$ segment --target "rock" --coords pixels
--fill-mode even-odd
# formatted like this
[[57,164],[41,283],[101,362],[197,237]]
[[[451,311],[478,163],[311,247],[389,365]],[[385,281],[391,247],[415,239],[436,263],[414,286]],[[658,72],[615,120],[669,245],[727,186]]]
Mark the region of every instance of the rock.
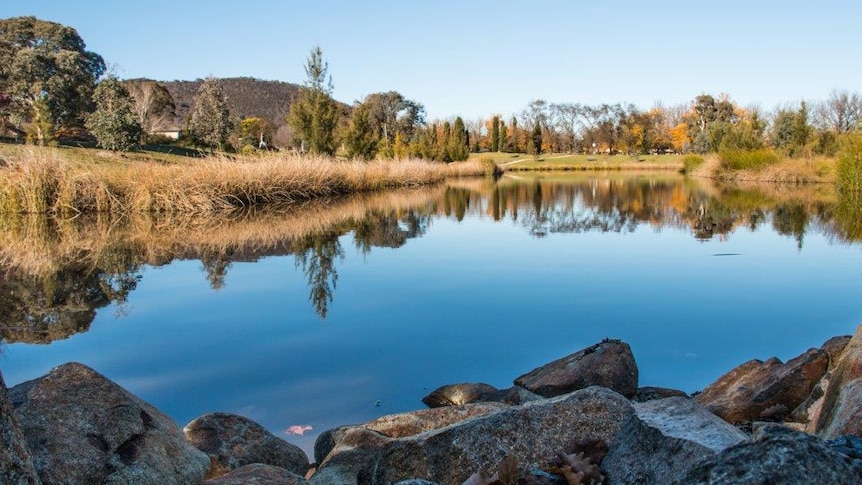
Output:
[[498,389],[490,385],[483,383],[464,383],[460,384],[445,385],[438,388],[422,398],[422,402],[431,408],[447,406],[454,406],[471,403],[484,400],[483,397],[490,395],[499,393]]
[[12,485],[36,485],[40,483],[39,479],[17,419],[14,413],[12,404],[8,399],[6,386],[1,373],[0,375],[0,483]]
[[746,440],[747,436],[736,428],[725,422],[689,398],[681,397],[672,397],[634,404],[636,414],[631,415],[622,426],[601,467],[609,482],[618,484],[670,483],[683,477],[692,468],[705,459],[714,457],[725,448]]
[[828,447],[855,460],[862,460],[862,437],[850,435],[844,435],[831,439],[825,442]]
[[373,431],[391,438],[401,438],[444,427],[463,420],[497,411],[509,407],[501,403],[477,403],[460,406],[453,406],[429,409],[384,416],[361,425],[353,426],[344,426],[325,431],[316,439],[314,452],[316,462],[321,463],[350,428],[362,428]]
[[824,343],[820,348],[827,353],[829,357],[829,362],[828,371],[832,371],[837,365],[845,349],[852,337],[848,335],[843,336],[839,336],[831,338]]
[[809,405],[804,411],[797,409],[794,415],[806,415],[809,420],[806,431],[828,439],[844,434],[862,435],[862,414],[853,408],[862,405],[859,400],[862,395],[862,339],[862,324],[840,354],[833,371],[823,380],[818,389],[823,394],[818,399],[815,394],[805,403]]
[[740,365],[711,384],[701,393],[695,396],[696,401],[723,419],[734,424],[744,424],[758,419],[765,410],[777,405],[781,405],[790,410],[797,408],[809,395],[819,380],[824,376],[828,363],[828,353],[819,349],[811,349],[801,355],[784,363],[775,357],[765,361],[753,360]]
[[207,456],[186,442],[181,431],[166,415],[90,368],[78,363],[69,363],[55,368],[45,376],[13,387],[9,393],[26,440],[33,455],[33,463],[43,483],[100,483],[111,484],[134,483],[184,484],[201,482],[210,464]]
[[806,399],[790,413],[789,419],[795,422],[805,424],[811,426],[806,426],[806,432],[815,433],[816,424],[819,420],[823,409],[824,400],[823,398],[831,380],[835,369],[839,362],[844,350],[851,339],[850,335],[830,338],[820,348],[829,355],[829,363],[827,368],[827,372],[815,386],[812,391]]
[[638,369],[629,345],[619,340],[606,339],[599,343],[586,348],[568,356],[549,363],[515,379],[516,384],[544,397],[553,397],[591,386],[599,386],[609,388],[628,398],[634,397],[638,384]]
[[707,460],[689,472],[679,483],[720,485],[789,484],[811,483],[824,484],[858,484],[862,479],[850,458],[829,448],[818,438],[780,426],[770,426],[763,428],[749,440],[724,450],[715,458]]
[[636,402],[645,402],[658,399],[662,399],[672,397],[680,397],[689,398],[688,394],[680,390],[658,387],[639,387],[635,393],[632,400]]
[[208,455],[212,464],[207,478],[214,478],[246,465],[256,463],[277,466],[302,476],[308,471],[309,465],[308,457],[300,448],[277,437],[261,426],[248,418],[228,413],[209,413],[192,421],[183,428],[184,435],[191,444]]
[[396,483],[393,485],[438,485],[434,482],[431,482],[427,480],[421,479],[406,479],[408,480],[403,480]]
[[282,468],[276,466],[257,463],[242,466],[222,476],[204,482],[204,485],[303,485],[309,483],[305,478]]
[[626,398],[606,388],[593,387],[558,397],[526,403],[468,419],[446,427],[412,436],[396,439],[359,429],[349,430],[325,460],[310,481],[314,484],[345,483],[390,483],[417,477],[434,480],[440,483],[460,484],[477,471],[494,469],[505,455],[510,454],[517,458],[522,467],[536,467],[573,447],[576,442],[590,438],[612,443],[621,425],[635,410]]

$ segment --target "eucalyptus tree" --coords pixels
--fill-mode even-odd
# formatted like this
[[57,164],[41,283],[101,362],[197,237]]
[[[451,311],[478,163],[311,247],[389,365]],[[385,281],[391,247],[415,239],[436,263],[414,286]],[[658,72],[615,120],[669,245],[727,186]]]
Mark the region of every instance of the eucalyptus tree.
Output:
[[332,96],[333,88],[332,79],[328,72],[328,63],[324,60],[321,48],[317,46],[312,49],[305,66],[306,80],[297,101],[292,104],[287,120],[294,132],[294,136],[300,140],[310,153],[332,155],[335,151],[336,145],[335,134],[340,115],[338,107]]
[[147,135],[162,127],[174,117],[176,107],[173,97],[164,85],[150,79],[135,79],[122,82],[134,100],[134,110],[142,130],[141,142],[145,144]]
[[189,129],[195,142],[208,147],[212,150],[225,144],[233,126],[225,97],[218,82],[215,78],[207,78],[201,84],[195,98],[194,108],[189,125]]
[[96,81],[106,70],[105,62],[101,56],[86,49],[86,45],[75,29],[58,23],[41,20],[31,16],[0,19],[0,92],[10,100],[8,110],[13,123],[20,125],[30,124],[36,138],[42,143],[49,137],[41,127],[51,125],[59,127],[80,126],[89,107]]
[[141,127],[137,117],[134,112],[134,103],[126,88],[114,77],[108,77],[100,82],[96,88],[93,97],[95,105],[95,111],[89,115],[85,123],[86,128],[96,139],[99,146],[106,149],[117,151],[128,151],[136,146],[141,136]]

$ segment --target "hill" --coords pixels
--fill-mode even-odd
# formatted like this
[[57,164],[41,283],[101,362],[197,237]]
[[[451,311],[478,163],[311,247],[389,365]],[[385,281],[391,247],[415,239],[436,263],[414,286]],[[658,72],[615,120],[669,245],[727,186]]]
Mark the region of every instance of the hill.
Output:
[[[285,124],[285,118],[289,112],[291,103],[298,96],[301,85],[278,81],[267,81],[249,77],[218,79],[226,98],[229,108],[232,114],[240,118],[254,116],[264,118],[271,122],[276,130]],[[199,79],[192,81],[158,81],[168,89],[174,100],[176,107],[176,127],[183,127],[190,114],[194,104],[194,98],[203,80]]]

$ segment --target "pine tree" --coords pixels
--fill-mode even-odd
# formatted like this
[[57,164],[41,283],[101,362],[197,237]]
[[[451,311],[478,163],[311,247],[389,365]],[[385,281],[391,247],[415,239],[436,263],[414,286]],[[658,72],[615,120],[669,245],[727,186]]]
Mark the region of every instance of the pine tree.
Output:
[[200,86],[195,99],[195,105],[189,125],[189,129],[195,142],[208,147],[212,150],[224,145],[232,128],[232,124],[226,100],[216,79],[208,77]]
[[298,100],[291,105],[291,110],[287,120],[296,133],[296,137],[303,141],[311,153],[333,155],[336,146],[335,133],[339,117],[338,107],[331,95],[333,87],[331,78],[328,74],[328,62],[324,61],[321,47],[314,47],[306,62],[305,70],[307,78],[303,89]]
[[508,152],[508,143],[507,128],[504,121],[501,118],[499,121],[499,152]]
[[530,142],[532,143],[532,154],[542,154],[542,143],[543,141],[541,125],[539,123],[535,123],[533,128]]
[[373,158],[377,152],[378,148],[378,142],[375,129],[371,121],[367,107],[360,105],[354,109],[348,130],[345,136],[345,143],[348,157],[367,160]]
[[511,151],[517,153],[521,151],[520,148],[521,148],[520,143],[519,130],[517,122],[517,118],[513,116],[510,123],[512,135],[512,142],[511,140],[512,147]]
[[99,146],[106,149],[117,151],[127,151],[135,147],[141,136],[141,128],[134,110],[134,102],[125,87],[115,77],[109,77],[98,84],[93,95],[93,101],[96,107],[94,112],[87,118],[85,126],[96,139]]
[[461,117],[457,117],[454,122],[451,128],[451,133],[449,137],[449,142],[447,145],[448,161],[462,161],[467,159],[469,155],[468,142],[468,135],[463,121]]

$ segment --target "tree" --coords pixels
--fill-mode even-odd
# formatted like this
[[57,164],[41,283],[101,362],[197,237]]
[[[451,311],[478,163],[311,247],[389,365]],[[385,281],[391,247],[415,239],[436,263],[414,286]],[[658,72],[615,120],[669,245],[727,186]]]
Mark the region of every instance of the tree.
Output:
[[462,117],[457,117],[451,127],[451,133],[448,138],[447,151],[449,161],[462,161],[467,159],[469,155],[468,142],[468,135]]
[[500,151],[500,129],[499,124],[500,120],[499,116],[493,116],[491,119],[491,129],[490,152],[496,152]]
[[317,45],[310,54],[305,65],[306,81],[297,101],[292,104],[288,122],[295,132],[295,135],[311,153],[333,155],[336,146],[335,133],[339,118],[339,110],[331,95],[333,87],[331,78],[328,74],[328,62],[324,61],[321,48]]
[[499,152],[508,152],[508,141],[507,128],[504,121],[501,119],[499,119]]
[[134,112],[134,102],[125,87],[115,77],[108,77],[100,82],[96,88],[93,97],[96,108],[94,112],[87,118],[85,126],[96,139],[99,146],[113,151],[127,151],[135,147],[141,137],[141,127]]
[[832,130],[839,134],[851,132],[860,128],[860,122],[862,122],[862,96],[855,92],[851,93],[845,90],[833,90],[830,94],[829,98],[818,107],[817,114],[821,127]]
[[225,144],[232,127],[229,108],[216,78],[207,78],[201,85],[195,98],[195,104],[189,125],[189,129],[195,142],[208,147],[212,150]]
[[348,157],[367,160],[373,158],[377,152],[378,148],[378,141],[377,134],[372,124],[368,106],[361,104],[354,108],[348,129],[345,135],[345,144]]
[[175,110],[175,101],[165,86],[155,81],[144,79],[135,79],[122,82],[134,101],[134,110],[142,130],[141,142],[146,143],[147,135],[165,126],[167,122],[173,119]]
[[96,81],[105,71],[105,63],[100,55],[86,50],[86,45],[75,29],[57,23],[41,20],[34,17],[17,17],[0,20],[0,91],[11,99],[9,110],[14,122],[19,125],[32,123],[39,141],[44,143],[48,137],[39,126],[45,123],[59,127],[80,126],[91,101]]
[[239,131],[238,135],[239,141],[238,145],[240,149],[252,150],[256,147],[261,148],[260,143],[261,139],[266,143],[272,141],[274,131],[271,123],[266,119],[259,117],[248,117],[239,121]]
[[425,110],[422,104],[406,98],[401,94],[395,91],[369,94],[361,103],[367,107],[371,123],[376,131],[381,145],[390,148],[394,147],[396,138],[399,134],[404,143],[415,139],[416,130],[425,123]]

